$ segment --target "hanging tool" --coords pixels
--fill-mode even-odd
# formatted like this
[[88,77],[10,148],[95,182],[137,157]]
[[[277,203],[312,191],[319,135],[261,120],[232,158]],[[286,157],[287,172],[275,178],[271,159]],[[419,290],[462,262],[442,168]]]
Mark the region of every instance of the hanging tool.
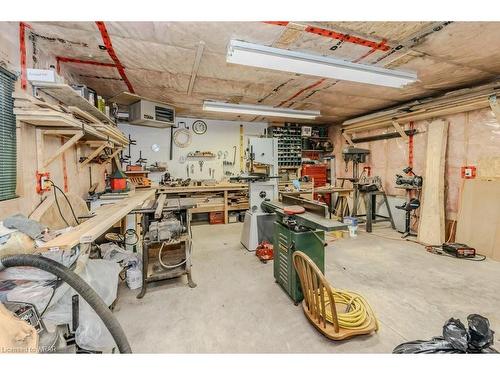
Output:
[[234,151],[233,156],[233,166],[235,165],[236,159],[236,155],[237,147],[235,146],[233,146]]
[[190,166],[190,170],[191,174],[194,174],[194,164],[191,164]]
[[190,176],[190,169],[188,163],[186,166],[187,178],[191,177]]
[[199,160],[200,172],[202,172],[203,168],[204,161],[203,160]]

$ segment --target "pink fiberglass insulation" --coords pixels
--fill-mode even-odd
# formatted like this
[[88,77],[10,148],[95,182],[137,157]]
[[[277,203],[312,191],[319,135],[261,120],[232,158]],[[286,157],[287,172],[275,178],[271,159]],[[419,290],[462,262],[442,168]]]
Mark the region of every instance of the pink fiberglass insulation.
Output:
[[[500,157],[500,125],[490,109],[483,109],[470,112],[456,114],[445,117],[449,124],[446,160],[445,185],[447,218],[452,220],[456,219],[460,197],[460,191],[462,183],[461,172],[461,167],[467,165],[477,166],[480,159],[491,157]],[[379,175],[382,179],[384,188],[388,195],[404,196],[406,191],[395,188],[395,175],[408,165],[408,143],[400,137],[391,139],[356,144],[356,147],[367,148],[372,151],[365,166],[370,166],[372,175]],[[416,174],[424,175],[427,138],[426,131],[430,121],[419,121],[414,124],[418,134],[414,135],[413,169]],[[338,129],[332,127],[331,133],[334,137],[338,169],[337,177],[352,177],[352,168],[347,173],[343,170],[345,165],[342,158],[342,149],[347,146]],[[388,128],[383,130],[379,129],[354,134],[353,138],[362,137],[395,132],[394,128]]]

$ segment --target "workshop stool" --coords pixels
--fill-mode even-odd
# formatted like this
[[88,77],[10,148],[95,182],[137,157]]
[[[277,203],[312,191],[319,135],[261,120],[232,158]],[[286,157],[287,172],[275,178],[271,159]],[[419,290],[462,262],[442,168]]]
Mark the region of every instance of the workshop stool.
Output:
[[[385,192],[380,190],[374,191],[363,192],[358,190],[353,206],[353,214],[352,216],[360,218],[359,222],[361,223],[366,222],[366,232],[372,232],[372,225],[373,223],[389,221],[393,230],[395,226],[391,210]],[[379,195],[383,197],[383,203],[386,207],[389,216],[380,215],[377,211],[377,203],[376,199]],[[365,210],[366,214],[362,215],[357,214],[358,203],[361,196],[364,198]]]

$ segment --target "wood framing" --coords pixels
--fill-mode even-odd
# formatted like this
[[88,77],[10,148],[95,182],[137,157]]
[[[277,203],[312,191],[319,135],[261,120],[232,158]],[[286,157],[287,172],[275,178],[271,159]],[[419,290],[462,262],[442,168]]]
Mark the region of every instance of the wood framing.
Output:
[[86,158],[80,165],[79,168],[81,169],[87,164],[92,161],[95,157],[99,155],[99,153],[106,147],[111,145],[107,142],[101,142],[102,144],[88,156]]
[[[45,168],[60,155],[74,145],[84,136],[84,132],[82,131],[68,131],[70,132],[64,134],[68,135],[73,134],[73,136],[60,147],[56,152],[46,159],[45,160],[43,167]],[[47,135],[55,133],[54,135],[61,135],[61,130],[57,131],[59,132],[47,131],[43,131],[43,135]],[[51,132],[49,133],[46,132]]]
[[159,219],[162,217],[162,213],[166,198],[166,194],[160,194],[157,200],[157,205],[154,213],[154,217],[155,219]]
[[392,124],[396,130],[401,136],[404,140],[408,140],[409,137],[408,136],[401,125],[396,121],[392,121]]
[[347,142],[350,146],[354,147],[355,146],[353,142],[352,141],[351,137],[347,134],[347,133],[343,132],[341,133],[343,137]]
[[423,200],[420,212],[420,221],[418,231],[418,240],[424,244],[439,245],[445,242],[445,199],[444,192],[445,188],[444,184],[445,164],[448,127],[449,123],[441,119],[433,120],[428,126],[428,129],[425,174],[423,182]]
[[500,107],[498,103],[496,95],[493,95],[489,97],[489,103],[490,107],[494,114],[498,122],[500,122]]
[[35,132],[36,151],[37,159],[37,170],[42,173],[44,166],[44,147],[43,130],[41,129],[36,129]]

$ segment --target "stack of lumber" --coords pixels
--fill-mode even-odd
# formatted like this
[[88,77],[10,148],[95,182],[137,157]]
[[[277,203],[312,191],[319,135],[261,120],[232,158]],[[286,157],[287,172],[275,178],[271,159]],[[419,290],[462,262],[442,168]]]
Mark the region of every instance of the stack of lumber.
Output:
[[16,91],[12,95],[14,99],[14,113],[19,121],[38,127],[47,127],[61,129],[74,129],[83,130],[86,137],[91,137],[102,140],[108,140],[113,143],[120,146],[124,146],[128,144],[128,139],[115,125],[102,122],[94,116],[87,112],[77,107],[72,106],[66,107],[62,105],[53,105],[20,91]]
[[472,88],[453,91],[440,96],[413,101],[391,109],[352,119],[343,122],[343,131],[350,133],[392,126],[393,120],[401,123],[422,120],[485,108],[490,107],[490,97],[495,96],[500,97],[500,82]]
[[82,223],[38,248],[41,252],[52,249],[70,249],[80,243],[90,243],[94,241],[98,238],[135,208],[141,207],[145,201],[153,197],[155,193],[154,189],[137,191],[129,197],[118,201],[116,203],[102,206],[95,210],[95,216]]
[[249,207],[249,203],[248,192],[246,191],[234,191],[236,192],[232,192],[228,193],[227,201],[229,210],[248,209]]

